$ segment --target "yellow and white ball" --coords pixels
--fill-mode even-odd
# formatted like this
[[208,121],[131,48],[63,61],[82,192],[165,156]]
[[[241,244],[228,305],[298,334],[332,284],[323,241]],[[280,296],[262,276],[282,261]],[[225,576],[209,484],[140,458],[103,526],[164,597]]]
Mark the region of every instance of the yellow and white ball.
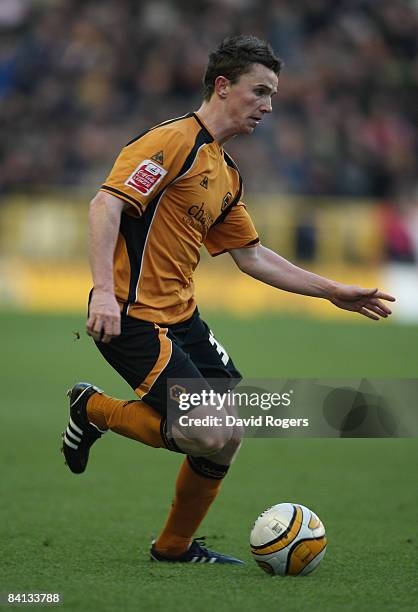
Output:
[[302,504],[280,503],[268,509],[258,517],[251,532],[250,537],[251,552],[256,562],[263,570],[272,575],[305,575],[313,571],[319,564],[325,554],[327,542],[324,525],[316,514]]

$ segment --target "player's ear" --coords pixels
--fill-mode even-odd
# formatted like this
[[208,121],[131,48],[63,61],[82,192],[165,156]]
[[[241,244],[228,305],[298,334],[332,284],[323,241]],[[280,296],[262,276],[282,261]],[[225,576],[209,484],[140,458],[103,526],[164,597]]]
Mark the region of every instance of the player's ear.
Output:
[[220,75],[220,76],[216,77],[214,84],[214,89],[216,93],[220,98],[224,99],[227,97],[230,87],[230,80],[225,77]]

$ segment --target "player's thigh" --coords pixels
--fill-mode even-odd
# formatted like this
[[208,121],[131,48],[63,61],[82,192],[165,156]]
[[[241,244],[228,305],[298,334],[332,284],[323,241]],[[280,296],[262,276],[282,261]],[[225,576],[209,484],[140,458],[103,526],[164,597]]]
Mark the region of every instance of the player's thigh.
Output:
[[164,361],[170,359],[171,343],[160,330],[152,323],[125,316],[121,316],[121,334],[113,339],[108,343],[95,342],[98,349],[106,360],[125,380],[134,390],[142,393],[140,385],[148,384],[154,374],[163,367]]
[[216,337],[207,324],[197,315],[192,322],[189,330],[182,344],[182,348],[190,357],[195,365],[206,379],[210,379],[212,387],[216,390],[223,391],[234,388],[242,378],[233,361],[226,349]]
[[[167,415],[168,410],[174,414],[179,413],[179,393],[187,393],[209,391],[210,388],[203,375],[193,362],[190,356],[178,346],[174,340],[168,337],[166,328],[159,327],[152,323],[124,316],[121,321],[121,334],[109,343],[96,342],[97,347],[108,362],[126,381],[140,398],[163,416]],[[190,381],[185,386],[185,381]]]

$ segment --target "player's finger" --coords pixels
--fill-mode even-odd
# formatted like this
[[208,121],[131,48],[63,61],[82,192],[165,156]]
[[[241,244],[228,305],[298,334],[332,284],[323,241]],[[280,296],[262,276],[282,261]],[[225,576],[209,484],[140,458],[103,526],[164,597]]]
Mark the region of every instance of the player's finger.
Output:
[[103,325],[98,339],[99,342],[108,343],[109,343],[113,336],[112,337],[111,327],[111,323],[107,320],[102,323],[104,324]]
[[380,300],[375,298],[370,299],[370,303],[376,306],[385,312],[389,315],[392,314],[392,310],[384,303]]
[[100,317],[95,315],[91,315],[88,320],[86,326],[86,330],[88,335],[92,337],[96,342],[101,340],[104,333],[104,322]]
[[100,341],[105,343],[109,343],[112,339],[112,338],[117,337],[120,333],[120,317],[116,316],[107,317],[104,323],[103,332]]
[[364,316],[373,320],[379,321],[379,317],[375,314],[371,312],[364,307],[362,307],[358,312]]
[[94,315],[90,315],[86,323],[86,331],[89,336],[92,336],[94,333],[94,327],[96,322],[96,318]]
[[106,325],[106,321],[104,320],[100,317],[96,317],[92,330],[95,335],[97,335],[101,336],[102,334],[105,330]]
[[380,291],[377,291],[375,295],[372,297],[378,298],[389,301],[394,302],[396,301],[396,298],[393,296],[389,294],[384,293]]
[[119,335],[118,330],[117,321],[115,317],[108,317],[105,322],[102,335],[100,339],[101,342],[108,343],[115,337]]
[[382,318],[386,318],[390,315],[386,311],[380,308],[379,306],[371,304],[369,304],[365,307],[369,310],[372,311],[377,314]]

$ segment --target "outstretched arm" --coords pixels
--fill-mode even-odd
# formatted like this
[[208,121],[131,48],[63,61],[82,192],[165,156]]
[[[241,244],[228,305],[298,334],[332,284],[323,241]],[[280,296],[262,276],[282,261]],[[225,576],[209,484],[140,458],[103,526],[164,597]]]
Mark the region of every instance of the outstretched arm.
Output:
[[391,314],[391,310],[382,300],[393,302],[396,298],[380,291],[376,288],[368,289],[353,285],[347,285],[331,280],[298,267],[271,250],[261,245],[249,248],[235,249],[229,251],[236,264],[242,271],[256,279],[277,288],[294,293],[327,299],[339,308],[359,313],[371,319],[376,320],[380,318],[385,318]]
[[86,327],[88,335],[92,336],[97,341],[110,342],[111,338],[120,335],[120,309],[115,297],[113,275],[113,257],[119,230],[121,214],[125,205],[124,201],[100,190],[90,204],[89,217],[89,256],[94,286],[89,309],[89,316]]

